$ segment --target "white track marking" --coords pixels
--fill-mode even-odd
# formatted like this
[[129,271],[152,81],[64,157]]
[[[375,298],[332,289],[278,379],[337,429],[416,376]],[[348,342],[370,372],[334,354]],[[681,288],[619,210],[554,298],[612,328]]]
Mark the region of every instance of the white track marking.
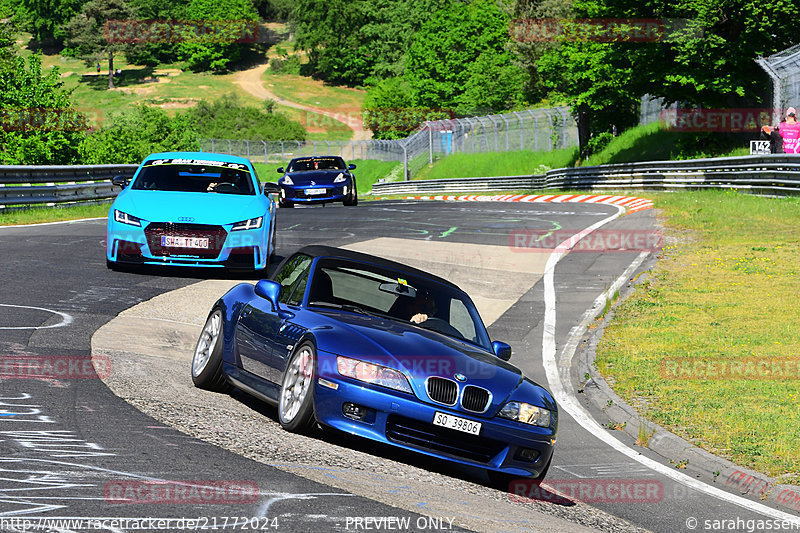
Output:
[[49,309],[38,307],[18,305],[8,304],[0,304],[0,307],[10,307],[36,310],[48,312],[57,315],[61,316],[61,321],[56,324],[45,326],[22,326],[16,327],[4,326],[0,326],[0,330],[24,330],[35,329],[33,330],[54,328],[67,326],[73,322],[73,317],[69,314]]
[[[577,400],[572,392],[568,379],[562,378],[556,358],[556,300],[554,278],[555,267],[561,258],[581,239],[595,230],[619,217],[624,211],[623,207],[617,206],[618,212],[594,224],[570,237],[560,244],[548,260],[544,276],[545,311],[543,330],[542,357],[547,378],[554,396],[561,408],[572,416],[575,421],[588,432],[618,452],[656,472],[678,483],[726,502],[774,519],[783,520],[800,526],[800,517],[777,510],[757,502],[729,493],[686,475],[643,455],[624,444],[608,433]],[[643,259],[641,253],[631,266],[617,279],[612,287],[620,287]],[[568,345],[573,353],[561,353],[565,364],[572,360],[576,344],[571,337]],[[575,328],[572,333],[572,337],[581,336],[583,328]],[[596,310],[593,308],[584,313],[583,320]],[[605,292],[595,302],[600,301],[606,297]]]
[[64,224],[68,224],[80,222],[103,220],[107,220],[107,217],[97,217],[93,218],[89,218],[79,219],[60,221],[41,223],[26,224],[14,225],[10,225],[0,226],[0,229],[13,228],[22,228],[29,227],[44,226]]

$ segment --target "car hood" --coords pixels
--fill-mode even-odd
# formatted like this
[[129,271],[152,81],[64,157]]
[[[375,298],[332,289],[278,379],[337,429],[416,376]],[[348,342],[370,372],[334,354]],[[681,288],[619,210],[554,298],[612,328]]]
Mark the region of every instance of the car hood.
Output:
[[[464,384],[474,385],[488,389],[493,395],[492,406],[488,412],[495,413],[522,384],[532,384],[518,368],[500,359],[493,354],[469,343],[409,323],[360,315],[336,310],[325,310],[318,313],[335,321],[336,325],[327,329],[331,335],[320,335],[323,331],[315,330],[320,349],[402,370],[411,379],[416,395],[423,400],[429,400],[424,386],[427,377],[436,376],[457,380],[456,375],[460,374]],[[529,400],[546,407],[554,406],[547,392],[540,387],[541,394]]]
[[341,175],[347,176],[347,171],[343,170],[319,170],[317,171],[307,171],[285,174],[291,177],[294,185],[311,185],[311,181],[314,181],[316,185],[328,185],[333,184],[334,179],[338,176]]
[[114,208],[148,221],[190,222],[200,224],[212,224],[216,225],[231,224],[238,221],[263,215],[266,211],[266,198],[261,195],[240,195],[188,192],[136,190],[127,189],[116,198]]

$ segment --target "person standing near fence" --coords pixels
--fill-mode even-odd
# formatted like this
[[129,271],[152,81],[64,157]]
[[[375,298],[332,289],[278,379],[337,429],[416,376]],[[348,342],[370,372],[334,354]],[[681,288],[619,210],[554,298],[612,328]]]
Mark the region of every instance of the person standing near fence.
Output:
[[800,153],[800,124],[796,117],[796,109],[793,107],[788,107],[786,114],[786,120],[780,123],[779,127],[775,128],[763,125],[762,129],[766,134],[771,136],[780,135],[783,141],[783,153],[792,154]]

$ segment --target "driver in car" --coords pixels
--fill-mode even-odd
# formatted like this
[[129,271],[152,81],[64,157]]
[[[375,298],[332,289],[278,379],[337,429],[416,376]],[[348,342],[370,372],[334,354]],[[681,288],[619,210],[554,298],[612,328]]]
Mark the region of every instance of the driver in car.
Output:
[[417,293],[414,299],[409,299],[407,306],[407,310],[410,317],[410,321],[415,324],[420,324],[432,317],[436,312],[436,305],[435,301],[429,293],[423,289],[417,291]]

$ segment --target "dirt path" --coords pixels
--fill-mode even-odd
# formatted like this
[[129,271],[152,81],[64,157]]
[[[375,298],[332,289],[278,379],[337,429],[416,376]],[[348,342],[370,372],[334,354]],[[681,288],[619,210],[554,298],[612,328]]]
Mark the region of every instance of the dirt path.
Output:
[[260,99],[271,99],[281,105],[329,117],[343,123],[353,130],[353,140],[367,140],[372,138],[372,131],[364,129],[360,120],[356,120],[346,114],[293,102],[277,96],[264,87],[261,77],[268,67],[268,64],[263,64],[253,68],[235,73],[232,78],[243,90]]

